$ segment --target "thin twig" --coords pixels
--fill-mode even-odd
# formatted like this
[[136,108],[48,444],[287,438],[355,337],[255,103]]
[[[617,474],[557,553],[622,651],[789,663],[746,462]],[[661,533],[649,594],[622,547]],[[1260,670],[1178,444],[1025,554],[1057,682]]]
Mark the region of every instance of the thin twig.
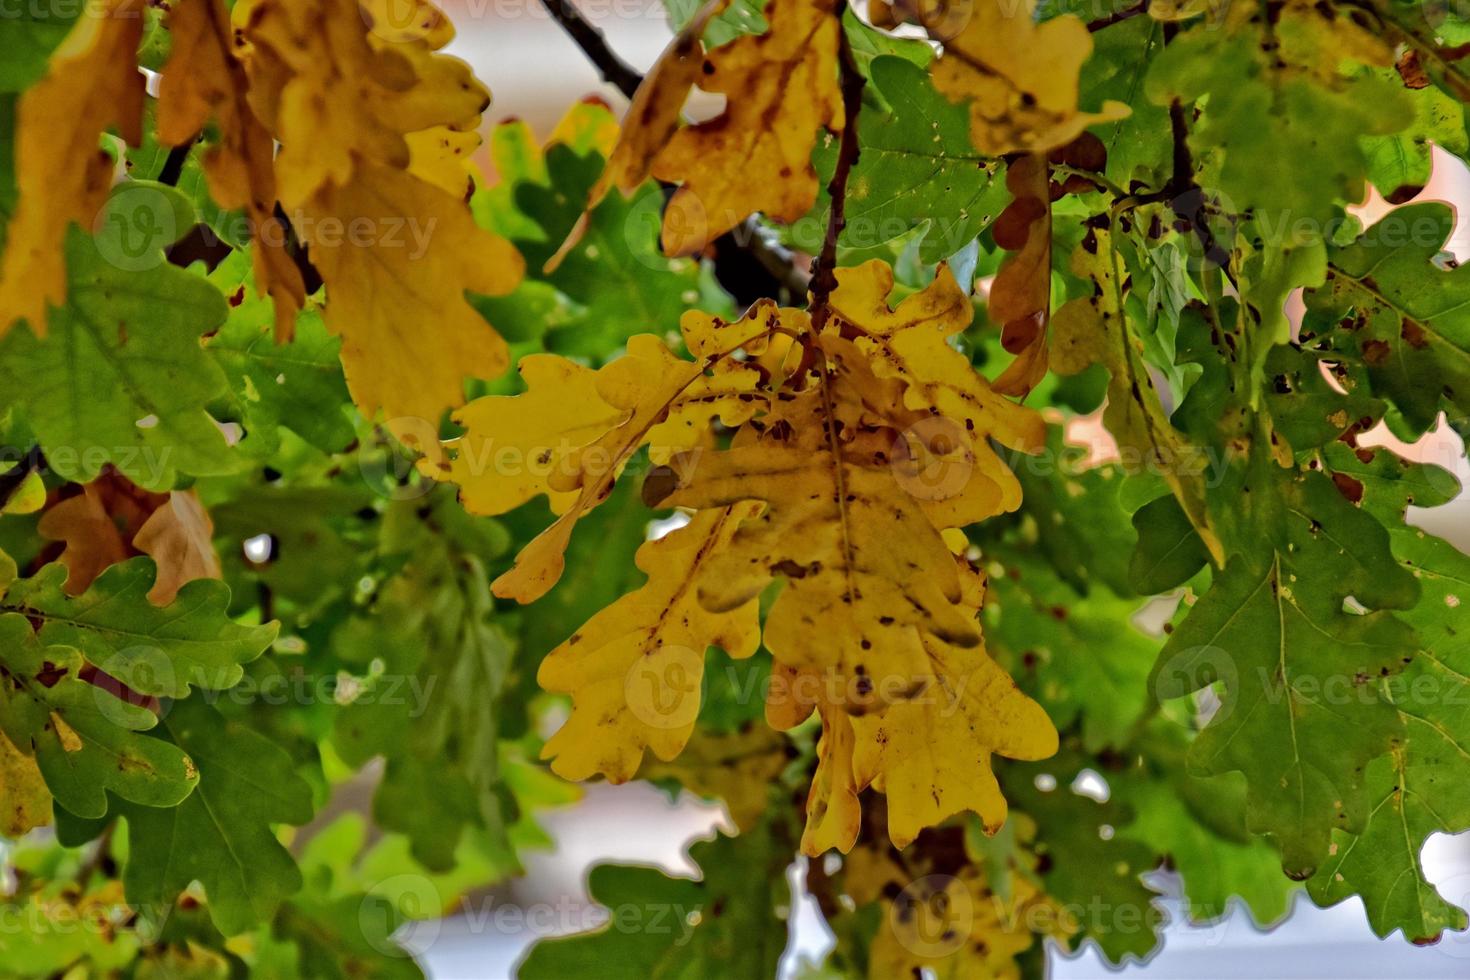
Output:
[[[837,286],[836,273],[838,241],[846,223],[845,206],[849,176],[860,155],[858,122],[865,79],[855,59],[845,32],[839,32],[840,89],[843,102],[844,122],[835,169],[828,186],[830,213],[822,248],[813,266],[810,303],[814,331],[819,333],[830,313],[828,299]],[[838,4],[837,17],[841,17],[846,2]]]
[[1145,13],[1148,8],[1148,0],[1144,0],[1132,6],[1123,8],[1103,17],[1087,22],[1086,27],[1089,32],[1096,32],[1105,28]]
[[[739,252],[751,257],[757,267],[769,277],[771,288],[784,290],[794,299],[805,295],[809,285],[809,277],[800,267],[795,255],[777,241],[755,217],[751,215],[737,228],[720,236],[712,243],[717,257],[724,252]],[[568,36],[575,42],[605,81],[614,86],[631,101],[645,77],[620,58],[607,43],[605,36],[584,17],[569,0],[541,0],[545,9]],[[724,281],[717,261],[717,277]],[[761,290],[762,295],[769,295],[769,290]]]
[[609,46],[603,33],[591,24],[575,7],[570,0],[541,0],[543,6],[568,36],[576,43],[605,80],[619,89],[627,98],[632,99],[643,79],[640,73],[621,59]]
[[1180,218],[1190,225],[1202,248],[1205,258],[1217,265],[1238,292],[1239,287],[1231,268],[1231,253],[1217,241],[1205,215],[1203,191],[1194,179],[1192,158],[1187,144],[1188,128],[1181,102],[1176,98],[1170,104],[1170,115],[1173,144],[1173,174],[1166,190],[1171,207]]

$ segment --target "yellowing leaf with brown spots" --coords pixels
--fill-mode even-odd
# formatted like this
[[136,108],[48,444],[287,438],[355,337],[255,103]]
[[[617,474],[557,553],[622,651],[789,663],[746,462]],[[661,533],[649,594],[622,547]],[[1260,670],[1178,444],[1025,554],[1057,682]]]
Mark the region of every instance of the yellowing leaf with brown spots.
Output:
[[309,4],[259,0],[236,8],[235,20],[247,42],[252,106],[282,147],[275,164],[280,198],[326,287],[325,323],[343,338],[341,356],[354,402],[369,417],[383,408],[395,432],[404,432],[409,417],[436,423],[444,409],[462,404],[465,377],[497,377],[509,363],[504,342],[465,299],[465,290],[491,295],[508,294],[520,280],[524,261],[506,241],[474,224],[463,198],[469,186],[456,161],[477,144],[473,132],[490,97],[464,63],[434,50],[451,36],[432,20],[383,21],[385,10],[364,18],[355,0],[330,0]]
[[831,296],[835,323],[870,359],[874,374],[905,381],[904,406],[930,415],[905,431],[905,445],[915,465],[904,472],[904,482],[920,490],[934,518],[943,526],[964,526],[1016,508],[1020,504],[1021,488],[1006,465],[989,446],[988,439],[1021,451],[1034,450],[1044,443],[1045,429],[1040,415],[1001,397],[948,340],[971,326],[971,303],[946,266],[941,265],[933,283],[893,308],[888,304],[894,277],[888,264],[875,260],[858,267],[837,270],[838,287]]
[[616,783],[628,780],[638,771],[646,747],[662,760],[674,759],[688,741],[698,714],[705,650],[715,644],[737,659],[752,655],[760,642],[756,600],[751,599],[725,611],[710,611],[696,599],[711,571],[711,558],[721,551],[743,519],[757,508],[743,503],[732,508],[702,511],[686,526],[641,546],[635,561],[649,577],[645,585],[605,608],[542,661],[537,679],[545,689],[572,694],[573,709],[565,725],[545,745],[541,756],[553,760],[552,769],[567,779],[584,779],[599,773]]
[[34,758],[19,751],[4,734],[0,731],[0,837],[18,838],[36,827],[51,825],[52,820],[52,798]]
[[[919,631],[935,634],[960,645],[974,646],[981,640],[977,624],[956,606],[961,596],[959,579],[939,531],[930,524],[917,500],[900,488],[891,472],[859,465],[824,446],[759,444],[738,447],[690,462],[680,486],[663,503],[694,508],[721,507],[752,499],[766,502],[765,512],[744,524],[718,559],[700,598],[710,609],[731,608],[757,596],[779,574],[787,584],[771,607],[765,623],[765,644],[776,658],[789,665],[835,675],[865,698],[880,680],[919,677],[926,663]],[[906,686],[892,693],[901,700],[909,692]],[[804,399],[819,407],[820,397]]]
[[203,159],[211,197],[222,208],[243,210],[249,222],[256,289],[272,297],[275,315],[275,336],[279,343],[289,341],[294,333],[295,316],[306,298],[303,277],[286,248],[286,231],[273,211],[277,200],[273,140],[247,101],[248,83],[244,67],[234,54],[230,16],[221,0],[179,0],[169,9],[170,57],[164,67],[159,90],[158,139],[166,145],[179,146],[193,141],[211,117],[219,124],[220,141]]
[[[652,176],[681,185],[666,207],[662,232],[663,249],[669,255],[692,254],[758,210],[781,222],[793,222],[809,211],[817,198],[818,177],[809,159],[823,126],[835,132],[842,127],[841,100],[837,83],[839,23],[832,0],[770,0],[765,11],[770,27],[764,35],[745,35],[707,54],[698,83],[701,89],[727,97],[725,111],[713,119],[676,131],[653,160]],[[651,143],[635,115],[629,119],[630,140]],[[681,66],[665,84],[683,85],[688,69]],[[666,128],[667,115],[656,112],[658,133]],[[665,96],[650,95],[666,107]]]
[[[692,524],[637,554],[649,583],[603,610],[542,663],[542,685],[573,694],[573,716],[547,746],[559,774],[631,779],[648,747],[666,761],[684,745],[696,717],[704,650],[712,644],[744,657],[761,641],[774,657],[766,720],[775,728],[791,728],[818,711],[823,725],[802,847],[807,854],[852,847],[861,826],[859,795],[869,784],[888,792],[892,834],[904,839],[965,809],[977,810],[993,831],[1006,809],[988,765],[992,753],[1031,759],[1054,751],[1057,735],[1045,716],[984,653],[979,624],[980,578],[950,550],[965,544],[956,528],[1017,507],[1020,489],[988,441],[1025,449],[1041,442],[1040,418],[996,395],[947,340],[970,323],[970,302],[944,268],[930,287],[891,307],[892,271],[877,263],[844,272],[819,327],[811,314],[760,300],[738,322],[690,312],[680,325],[692,360],[676,357],[657,336],[633,337],[625,356],[594,372],[553,356],[527,359],[527,394],[472,403],[455,416],[467,431],[421,465],[426,474],[457,482],[470,509],[496,514],[544,493],[560,515],[494,584],[495,594],[525,602],[543,595],[561,575],[575,522],[607,498],[631,455],[646,445],[655,465],[642,484],[646,504],[689,511]],[[953,764],[923,758],[939,742],[957,745]],[[757,635],[756,602],[779,578],[780,582]],[[508,460],[534,460],[540,472],[494,463],[497,445]]]
[[1087,26],[1077,17],[1066,13],[1037,24],[1034,19],[1035,0],[961,0],[964,29],[949,37],[945,28],[961,20],[947,4],[935,8],[936,23],[930,27],[942,34],[943,50],[931,69],[935,87],[953,101],[969,101],[971,114],[971,137],[977,149],[989,155],[1043,152],[1069,143],[1091,125],[1127,116],[1128,106],[1110,99],[1096,112],[1082,112],[1078,107],[1080,70],[1094,48]]
[[607,498],[627,461],[645,444],[656,460],[700,444],[704,435],[692,421],[732,413],[753,384],[736,376],[759,372],[725,363],[729,355],[768,331],[779,318],[761,304],[735,325],[707,318],[688,321],[687,343],[704,356],[699,362],[677,359],[657,336],[639,335],[629,340],[627,354],[594,372],[554,355],[532,356],[522,362],[530,390],[520,396],[477,399],[454,416],[466,433],[435,451],[420,466],[425,475],[459,483],[461,501],[474,513],[499,514],[541,494],[547,494],[559,519],[523,548],[513,568],[492,583],[496,596],[534,602],[558,581],[564,569],[564,553],[579,518]]
[[[918,697],[889,706],[882,714],[853,718],[858,737],[854,765],[859,785],[873,785],[887,795],[889,833],[895,847],[907,847],[922,830],[966,810],[978,813],[987,831],[994,834],[1006,819],[1007,804],[990,766],[992,754],[1025,760],[1044,759],[1057,752],[1058,733],[1041,706],[1021,692],[1008,674],[980,647],[963,649],[926,635],[922,640],[930,662],[929,685]],[[961,559],[958,563],[966,596],[963,604],[978,617],[984,594],[984,577]]]
[[51,58],[46,77],[26,91],[19,100],[13,153],[18,204],[7,229],[7,245],[0,260],[0,337],[22,318],[38,337],[46,334],[48,305],[62,305],[67,292],[63,244],[68,226],[75,222],[90,231],[112,184],[114,160],[98,146],[101,135],[112,128],[133,146],[140,142],[145,81],[135,65],[143,23],[143,0],[105,0],[88,6]]

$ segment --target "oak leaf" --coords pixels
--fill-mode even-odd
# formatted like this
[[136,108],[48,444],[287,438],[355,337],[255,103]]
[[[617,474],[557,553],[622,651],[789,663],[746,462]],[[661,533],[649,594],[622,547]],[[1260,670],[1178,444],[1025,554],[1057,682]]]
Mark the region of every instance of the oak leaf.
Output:
[[169,10],[170,56],[164,67],[159,90],[158,137],[161,143],[178,147],[194,140],[212,117],[221,130],[220,142],[208,151],[203,163],[212,199],[223,209],[243,209],[249,222],[256,289],[271,296],[274,306],[276,339],[281,342],[292,339],[295,317],[305,300],[306,288],[300,271],[286,248],[286,230],[274,213],[277,195],[274,165],[275,146],[271,136],[248,103],[248,78],[233,49],[234,35],[224,0],[181,0]]
[[568,779],[584,779],[601,772],[612,782],[624,782],[637,772],[646,747],[664,762],[675,758],[687,743],[698,715],[705,649],[715,644],[737,659],[752,655],[760,642],[756,600],[752,599],[727,610],[709,611],[697,599],[698,590],[711,574],[710,557],[720,553],[742,520],[756,509],[752,504],[700,511],[687,526],[641,546],[635,559],[648,578],[648,583],[602,610],[541,662],[537,679],[544,689],[573,694],[573,709],[565,725],[543,746],[542,757],[552,759],[552,769]]
[[978,150],[991,155],[1043,152],[1065,145],[1094,124],[1122,118],[1129,111],[1124,104],[1109,99],[1097,113],[1079,109],[1079,74],[1094,45],[1085,24],[1073,14],[1063,14],[1037,24],[1034,18],[1035,0],[1013,3],[1002,0],[965,0],[959,9],[964,10],[963,29],[953,36],[943,35],[946,22],[953,23],[954,13],[945,4],[934,10],[930,30],[940,29],[944,48],[931,70],[936,87],[952,100],[970,102],[972,140]]
[[113,158],[99,147],[99,138],[112,127],[131,145],[140,143],[145,81],[135,65],[143,24],[143,0],[106,0],[97,7],[89,7],[51,57],[46,77],[23,93],[18,107],[14,153],[19,204],[7,230],[8,244],[0,261],[0,337],[23,318],[38,337],[47,333],[47,307],[59,305],[67,298],[68,271],[64,249],[70,223],[90,229],[108,195],[114,169]]
[[520,256],[505,240],[476,226],[461,198],[469,187],[467,175],[456,194],[446,189],[445,156],[432,148],[435,140],[449,140],[449,157],[462,155],[490,97],[462,62],[434,50],[447,39],[440,29],[413,36],[372,32],[354,0],[303,5],[263,0],[237,8],[234,19],[250,46],[247,60],[252,106],[282,147],[275,166],[280,197],[327,288],[326,325],[343,337],[342,358],[353,400],[369,416],[383,408],[390,420],[414,417],[436,423],[444,408],[462,404],[465,377],[496,377],[509,360],[504,342],[466,301],[465,290],[497,296],[514,289],[524,268]]
[[[496,594],[526,602],[539,597],[560,577],[574,524],[609,496],[632,455],[646,445],[655,466],[642,485],[646,503],[692,511],[691,525],[639,549],[648,584],[608,606],[542,663],[542,686],[573,695],[572,717],[546,746],[559,772],[577,779],[600,773],[617,782],[636,774],[646,746],[667,761],[686,743],[698,709],[698,683],[708,645],[745,657],[757,646],[756,599],[778,578],[785,584],[770,604],[760,636],[789,695],[768,699],[767,716],[773,727],[793,727],[818,708],[824,731],[808,806],[807,854],[852,847],[860,821],[858,793],[868,785],[892,786],[890,828],[898,841],[965,808],[977,808],[993,831],[1005,810],[987,763],[992,752],[1033,759],[1054,750],[1057,736],[1041,710],[1017,690],[981,648],[978,574],[951,554],[965,543],[956,528],[1016,508],[1020,487],[988,442],[1028,449],[1045,441],[1040,417],[995,395],[947,339],[970,324],[970,302],[945,268],[931,285],[892,308],[893,271],[876,263],[842,273],[820,328],[809,313],[760,301],[735,323],[693,311],[680,324],[691,361],[676,356],[655,336],[634,337],[625,356],[594,372],[560,358],[539,355],[526,360],[527,393],[473,402],[455,415],[466,433],[420,464],[425,475],[454,480],[470,509],[497,514],[544,494],[560,515],[495,583]],[[906,727],[966,745],[963,765],[936,769],[914,761],[924,748],[892,730],[899,707],[912,708]],[[958,475],[935,486],[920,471],[936,460]]]

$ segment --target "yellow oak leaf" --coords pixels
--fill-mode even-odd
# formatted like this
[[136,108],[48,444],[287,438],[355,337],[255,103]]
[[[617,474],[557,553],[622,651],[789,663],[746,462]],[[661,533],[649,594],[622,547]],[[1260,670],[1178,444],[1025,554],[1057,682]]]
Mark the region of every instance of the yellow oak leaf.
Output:
[[[987,832],[994,834],[1006,820],[1007,804],[989,763],[993,754],[1024,760],[1044,759],[1057,752],[1058,734],[1041,706],[1021,692],[1007,672],[980,647],[960,649],[926,634],[922,640],[930,662],[929,684],[918,697],[889,705],[882,713],[852,718],[857,735],[854,770],[859,786],[873,785],[887,796],[889,834],[896,848],[907,847],[925,827],[935,826],[954,814],[968,810],[978,813]],[[962,559],[957,562],[965,590],[964,606],[978,616],[984,594],[984,577]],[[944,752],[933,752],[933,746],[944,746]]]
[[429,452],[419,465],[427,476],[458,483],[460,502],[474,514],[501,515],[541,495],[549,496],[554,513],[563,513],[576,494],[555,492],[547,481],[555,465],[571,450],[588,444],[628,419],[629,409],[608,405],[598,393],[596,371],[554,354],[532,354],[521,359],[517,368],[528,390],[516,396],[492,396],[475,400],[455,412],[452,420],[466,431],[461,437],[442,443],[443,453]]
[[905,381],[904,405],[924,414],[903,430],[903,445],[913,466],[900,469],[903,486],[925,501],[931,517],[941,526],[964,526],[1017,508],[1022,492],[1010,469],[989,446],[989,439],[1023,452],[1039,448],[1045,440],[1045,425],[1039,414],[998,395],[948,339],[970,327],[973,313],[970,301],[946,266],[941,265],[933,282],[892,309],[888,304],[894,277],[888,264],[877,260],[837,272],[838,286],[830,298],[833,314],[829,328],[853,339],[853,343],[866,354],[876,375]]
[[156,605],[163,606],[172,603],[181,587],[189,581],[205,578],[221,579],[221,567],[212,543],[213,523],[195,491],[171,491],[166,499],[148,518],[134,536],[133,547],[154,559],[157,570],[155,581],[147,598]]
[[690,339],[703,360],[687,361],[673,355],[658,336],[638,335],[628,341],[627,354],[594,373],[552,355],[528,358],[530,391],[512,398],[479,399],[454,415],[466,432],[439,450],[430,449],[420,467],[426,476],[458,482],[464,505],[474,513],[499,514],[542,493],[549,496],[558,519],[522,549],[513,567],[491,585],[496,595],[530,603],[556,584],[564,569],[564,553],[579,518],[607,498],[629,458],[658,435],[652,453],[660,460],[701,442],[701,435],[688,420],[699,418],[702,411],[730,415],[750,384],[731,381],[735,369],[721,366],[730,355],[770,331],[770,318],[763,307],[736,323],[690,320]]
[[[404,172],[364,162],[351,184],[324,192],[304,211],[314,219],[302,234],[328,291],[324,319],[328,329],[342,337],[341,360],[355,404],[370,418],[381,407],[390,421],[401,416],[436,422],[445,408],[463,404],[465,377],[494,378],[505,372],[509,359],[505,343],[464,297],[466,289],[493,296],[510,292],[522,276],[524,261],[509,242],[477,226],[464,203],[432,184]],[[359,242],[335,229],[372,228],[368,238]],[[405,223],[400,216],[411,216],[416,223]],[[398,235],[402,235],[391,242],[379,236]]]
[[34,758],[21,752],[0,731],[0,837],[18,838],[37,827],[50,825],[52,821],[52,798]]
[[697,600],[698,589],[710,573],[712,556],[718,554],[754,505],[744,504],[727,509],[713,509],[698,513],[688,525],[639,547],[636,565],[649,576],[646,584],[604,609],[541,662],[537,681],[547,690],[573,694],[573,709],[566,723],[545,745],[541,757],[553,760],[552,769],[566,779],[584,779],[598,772],[617,784],[636,774],[646,748],[665,761],[675,758],[688,740],[699,710],[705,650],[713,644],[737,659],[753,655],[759,643],[758,609],[753,599],[724,611],[710,611]]
[[444,409],[462,404],[465,377],[497,377],[508,365],[506,345],[466,300],[466,290],[499,296],[512,290],[523,275],[524,261],[509,243],[474,224],[463,197],[468,185],[454,167],[477,139],[472,134],[490,97],[464,63],[436,51],[451,35],[433,26],[418,31],[415,16],[403,22],[362,15],[355,0],[326,0],[311,4],[255,0],[236,6],[233,18],[246,43],[252,106],[282,147],[275,164],[280,198],[326,287],[325,323],[343,339],[341,356],[354,402],[368,417],[383,409],[395,434],[435,425]]
[[704,50],[701,38],[711,19],[728,0],[712,0],[704,5],[664,50],[635,93],[602,174],[590,193],[587,209],[591,211],[614,187],[627,196],[649,178],[655,159],[667,144],[680,125],[682,109],[692,89],[702,74]]
[[211,117],[217,121],[221,134],[219,144],[210,150],[203,162],[212,199],[223,209],[242,209],[249,222],[256,290],[273,298],[276,340],[289,342],[294,332],[295,317],[305,300],[305,285],[300,271],[286,248],[287,232],[273,211],[277,200],[273,139],[246,100],[249,86],[245,70],[232,49],[234,32],[223,0],[178,0],[168,14],[171,48],[160,82],[157,124],[159,142],[176,147],[193,141]]
[[[675,131],[653,160],[652,173],[658,179],[681,184],[665,210],[662,232],[663,251],[671,255],[693,254],[758,210],[779,221],[791,222],[809,212],[816,200],[818,178],[809,158],[822,128],[840,131],[843,121],[836,69],[840,27],[833,0],[770,0],[765,11],[770,27],[764,35],[746,35],[708,53],[701,68],[700,89],[727,97],[725,111],[715,118]],[[630,116],[628,138],[646,146],[650,141],[638,116]],[[686,75],[682,67],[670,72],[681,85]],[[662,130],[667,116],[655,112]]]
[[764,512],[744,524],[714,563],[715,572],[701,591],[701,600],[711,609],[732,608],[758,595],[779,574],[787,584],[768,611],[764,639],[776,660],[822,673],[834,672],[860,701],[880,695],[901,699],[915,692],[902,682],[895,690],[890,681],[922,676],[926,657],[918,633],[927,632],[968,647],[980,643],[979,626],[957,607],[961,588],[949,551],[915,499],[900,488],[891,472],[857,465],[832,448],[779,445],[772,442],[741,446],[681,463],[686,475],[663,503],[693,508],[720,507],[754,499],[767,503]]
[[1034,18],[1035,0],[960,0],[965,17],[957,18],[950,5],[936,5],[935,16],[941,17],[940,32],[962,18],[964,28],[953,35],[943,33],[943,51],[930,70],[936,88],[953,101],[969,101],[972,141],[978,150],[989,155],[1044,152],[1071,142],[1089,126],[1128,115],[1125,104],[1109,99],[1098,112],[1082,112],[1078,107],[1080,69],[1094,48],[1087,26],[1077,17],[1066,13],[1037,24]]
[[37,336],[45,335],[47,305],[61,305],[67,293],[63,243],[69,225],[76,222],[90,231],[111,187],[115,163],[99,146],[99,137],[111,127],[131,145],[140,143],[145,81],[137,69],[136,56],[143,25],[143,0],[103,0],[89,6],[51,56],[46,76],[21,95],[17,111],[14,153],[17,206],[7,228],[7,246],[0,260],[0,337],[22,318]]
[[818,765],[813,775],[806,806],[807,820],[800,843],[802,854],[815,857],[833,848],[844,853],[850,850],[858,835],[861,823],[860,785],[856,782],[854,768],[855,731],[852,719],[839,703],[824,700],[818,709],[822,722],[822,734],[817,745]]

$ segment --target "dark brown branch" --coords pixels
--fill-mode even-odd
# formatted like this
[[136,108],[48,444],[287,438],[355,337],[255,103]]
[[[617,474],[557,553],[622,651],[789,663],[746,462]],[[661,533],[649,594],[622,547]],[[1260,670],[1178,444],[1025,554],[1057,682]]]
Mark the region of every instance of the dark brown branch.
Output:
[[171,148],[157,177],[157,182],[171,186],[177,185],[190,152],[194,144],[192,140]]
[[1179,218],[1190,226],[1200,243],[1205,258],[1215,264],[1238,291],[1238,284],[1231,269],[1230,252],[1219,243],[1209,225],[1205,212],[1204,193],[1194,179],[1192,158],[1187,144],[1188,128],[1182,103],[1176,98],[1170,104],[1170,115],[1173,144],[1173,172],[1166,190],[1171,207]]
[[[838,241],[846,223],[845,208],[849,176],[860,155],[858,122],[865,79],[853,55],[845,30],[839,33],[840,88],[843,102],[844,122],[835,169],[828,186],[830,213],[822,248],[814,263],[813,270],[810,307],[813,312],[813,330],[819,332],[829,315],[829,297],[837,285],[836,266]],[[837,16],[841,16],[845,4],[839,4]]]
[[[785,291],[793,301],[804,296],[810,279],[800,267],[795,255],[774,239],[755,217],[751,216],[735,229],[715,239],[713,244],[716,277],[741,303]],[[619,57],[610,47],[601,31],[594,27],[569,0],[541,0],[544,7],[560,27],[578,46],[604,79],[631,101],[643,81],[643,76]]]
[[643,79],[640,73],[621,59],[608,45],[604,35],[577,10],[570,0],[541,0],[543,6],[562,29],[581,49],[606,82],[615,86],[628,98],[632,99]]
[[1148,8],[1147,0],[1118,10],[1110,14],[1087,22],[1086,26],[1088,31],[1094,33],[1108,27],[1145,13]]

